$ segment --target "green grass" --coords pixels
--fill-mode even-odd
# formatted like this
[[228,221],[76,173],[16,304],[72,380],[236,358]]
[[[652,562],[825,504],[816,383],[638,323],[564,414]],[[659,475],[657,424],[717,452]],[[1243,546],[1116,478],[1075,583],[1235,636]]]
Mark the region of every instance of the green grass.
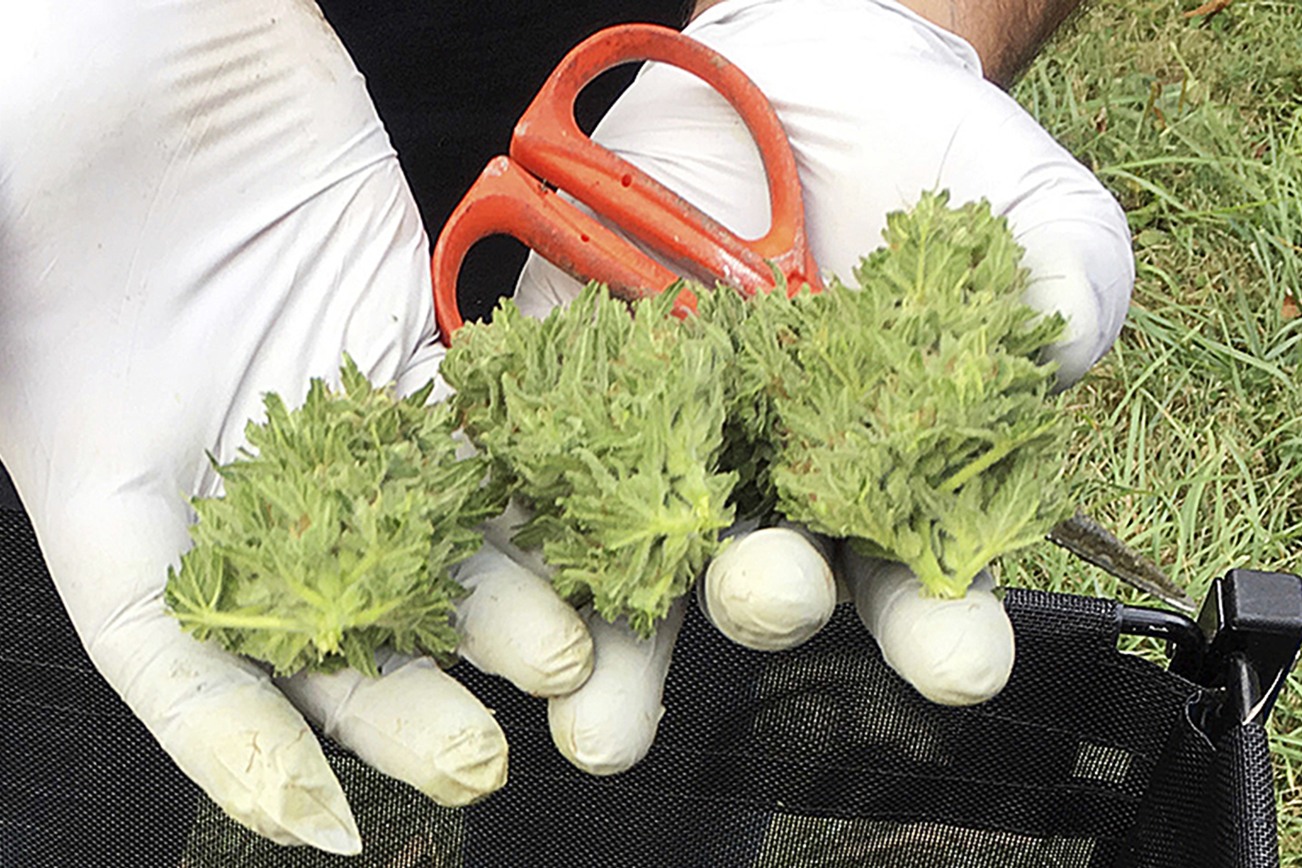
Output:
[[[1137,280],[1131,314],[1116,348],[1074,393],[1079,411],[1072,466],[1084,508],[1158,563],[1200,600],[1212,579],[1235,566],[1298,571],[1302,545],[1302,321],[1292,303],[1302,292],[1302,15],[1295,0],[1239,0],[1211,20],[1185,19],[1180,12],[1198,5],[1194,0],[1098,0],[1061,32],[1014,89],[1020,102],[1115,193],[1127,211],[1135,241]],[[1294,673],[1271,720],[1283,865],[1302,868],[1302,681]],[[1151,603],[1108,576],[1045,544],[1004,574],[1009,582]]]

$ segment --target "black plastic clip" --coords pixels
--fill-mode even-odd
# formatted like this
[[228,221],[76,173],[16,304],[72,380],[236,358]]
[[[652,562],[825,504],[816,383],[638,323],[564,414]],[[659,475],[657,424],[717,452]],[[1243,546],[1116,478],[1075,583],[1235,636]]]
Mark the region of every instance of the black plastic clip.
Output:
[[1118,606],[1119,630],[1123,634],[1156,638],[1167,641],[1167,654],[1170,659],[1192,661],[1200,667],[1206,658],[1207,640],[1199,626],[1193,619],[1181,614],[1162,609],[1128,606]]
[[1207,641],[1205,651],[1186,644],[1177,645],[1170,667],[1171,671],[1222,694],[1222,700],[1215,716],[1217,729],[1250,722],[1265,723],[1302,647],[1302,579],[1289,574],[1237,569],[1214,581],[1196,622]]

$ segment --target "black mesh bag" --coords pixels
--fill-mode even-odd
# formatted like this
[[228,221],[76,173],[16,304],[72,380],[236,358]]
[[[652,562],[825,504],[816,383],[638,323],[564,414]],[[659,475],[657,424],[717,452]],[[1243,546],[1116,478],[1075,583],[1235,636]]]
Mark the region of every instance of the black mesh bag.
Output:
[[[600,779],[574,771],[550,744],[544,704],[461,665],[453,669],[498,715],[511,743],[511,780],[502,791],[468,810],[440,809],[411,788],[374,773],[337,745],[326,747],[357,816],[367,850],[354,860],[271,845],[226,819],[176,768],[91,667],[58,601],[23,513],[0,509],[0,653],[6,676],[0,683],[0,730],[4,736],[0,799],[0,864],[8,868],[372,866],[376,868],[574,868],[602,866],[989,868],[1052,866],[1059,868],[1267,868],[1278,864],[1271,768],[1260,720],[1226,722],[1227,694],[1269,695],[1270,683],[1257,678],[1255,694],[1231,678],[1199,684],[1117,649],[1118,634],[1129,622],[1153,632],[1133,611],[1104,600],[1012,590],[1005,601],[1017,633],[1018,659],[1010,684],[995,700],[975,708],[945,709],[923,700],[886,667],[851,609],[843,606],[827,629],[799,650],[768,654],[746,651],[723,639],[693,610],[685,623],[666,690],[666,713],[652,754],[628,773]],[[1218,643],[1186,653],[1186,668],[1208,670]],[[1261,650],[1237,637],[1233,647]]]

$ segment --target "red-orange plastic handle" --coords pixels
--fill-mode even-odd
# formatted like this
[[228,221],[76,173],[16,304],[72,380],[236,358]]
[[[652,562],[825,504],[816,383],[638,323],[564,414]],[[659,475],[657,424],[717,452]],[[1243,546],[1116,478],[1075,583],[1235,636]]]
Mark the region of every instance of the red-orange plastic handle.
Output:
[[[657,25],[631,24],[609,28],[582,42],[561,61],[516,125],[510,151],[511,157],[531,173],[565,191],[658,254],[698,279],[717,279],[751,293],[775,285],[769,262],[785,275],[793,290],[803,284],[821,287],[806,235],[801,185],[787,135],[766,97],[742,71],[711,49],[671,29]],[[716,89],[735,108],[757,144],[767,178],[771,209],[771,229],[761,238],[747,242],[626,161],[591,141],[578,127],[572,110],[577,94],[605,70],[635,60],[663,61],[694,74]]]
[[[718,280],[751,293],[775,286],[774,266],[784,275],[792,291],[805,284],[821,289],[817,267],[808,248],[800,183],[786,134],[764,95],[741,71],[710,49],[670,29],[654,25],[633,24],[607,28],[584,41],[561,61],[515,127],[509,158],[495,157],[447,220],[435,247],[431,264],[437,321],[444,341],[462,324],[457,297],[458,273],[468,251],[477,241],[494,234],[512,235],[576,278],[606,282],[615,296],[631,299],[662,290],[677,280],[677,275],[558,195],[538,178],[568,193],[686,274],[705,281]],[[766,236],[748,243],[633,166],[590,140],[578,127],[573,114],[574,99],[583,88],[608,68],[639,60],[662,61],[692,72],[714,87],[736,108],[758,145],[769,186],[772,224]],[[695,308],[695,296],[684,290],[677,300],[678,310]]]
[[[538,251],[569,274],[606,283],[614,296],[630,300],[664,289],[678,278],[673,272],[632,248],[625,240],[561,197],[505,157],[496,157],[488,165],[447,221],[435,247],[432,263],[436,319],[444,341],[463,324],[456,295],[458,273],[467,252],[475,242],[494,234],[509,234]],[[684,289],[678,300],[679,306],[694,309],[695,296]]]

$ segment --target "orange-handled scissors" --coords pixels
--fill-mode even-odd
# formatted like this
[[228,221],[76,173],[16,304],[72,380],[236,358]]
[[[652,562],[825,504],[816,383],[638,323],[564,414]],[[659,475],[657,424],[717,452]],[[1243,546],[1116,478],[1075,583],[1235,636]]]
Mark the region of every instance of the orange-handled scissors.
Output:
[[[720,281],[750,294],[775,287],[774,267],[782,274],[793,292],[805,283],[816,289],[822,287],[806,236],[800,182],[786,133],[763,93],[741,71],[711,49],[669,28],[631,23],[603,30],[579,44],[560,62],[515,126],[508,157],[494,158],[449,217],[436,244],[431,265],[437,321],[444,341],[463,324],[457,304],[457,277],[467,251],[480,239],[497,234],[510,234],[577,279],[604,281],[614,296],[631,300],[664,290],[680,276],[556,193],[564,191],[688,276],[707,282]],[[576,125],[573,108],[577,94],[604,71],[623,63],[644,60],[664,62],[691,72],[715,88],[736,109],[757,144],[767,178],[771,210],[771,229],[760,239],[745,241],[621,158],[591,141]],[[678,298],[679,308],[693,309],[695,297],[686,290]]]

